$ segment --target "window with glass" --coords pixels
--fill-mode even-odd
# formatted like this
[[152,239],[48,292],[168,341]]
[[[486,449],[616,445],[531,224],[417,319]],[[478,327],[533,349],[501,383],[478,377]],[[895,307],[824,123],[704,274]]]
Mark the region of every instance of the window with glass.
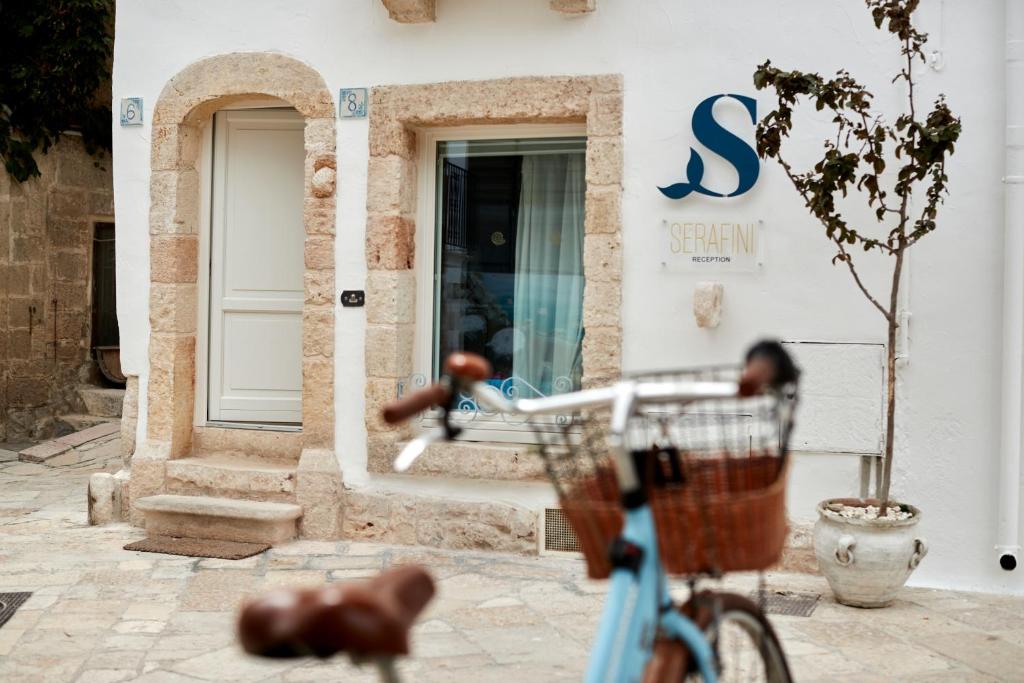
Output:
[[438,141],[436,149],[436,226],[433,280],[433,370],[435,377],[448,354],[464,349],[487,357],[495,370],[490,383],[508,396],[526,397],[545,396],[579,389],[582,371],[583,306],[584,275],[583,262],[585,174],[585,137],[555,137],[524,139]]

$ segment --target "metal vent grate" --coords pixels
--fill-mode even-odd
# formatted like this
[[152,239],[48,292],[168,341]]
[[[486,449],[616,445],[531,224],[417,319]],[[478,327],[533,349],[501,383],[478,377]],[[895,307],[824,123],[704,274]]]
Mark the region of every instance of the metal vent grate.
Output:
[[[763,613],[790,616],[810,617],[815,610],[820,594],[805,594],[786,591],[779,591],[765,590],[763,598]],[[752,591],[748,597],[757,604],[762,604],[760,591]]]
[[544,550],[550,552],[571,552],[578,553],[581,549],[576,535],[562,509],[558,508],[544,508]]
[[15,612],[32,594],[31,592],[16,592],[12,593],[0,593],[0,628],[11,618]]

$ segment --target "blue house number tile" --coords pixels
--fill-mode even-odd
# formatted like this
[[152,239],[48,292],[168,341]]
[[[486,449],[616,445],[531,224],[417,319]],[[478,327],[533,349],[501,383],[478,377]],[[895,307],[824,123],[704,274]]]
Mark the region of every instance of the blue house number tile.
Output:
[[121,126],[143,125],[143,100],[139,97],[128,97],[121,100],[120,117],[120,122]]
[[353,88],[351,89],[341,89],[339,101],[339,114],[340,118],[365,118],[367,109],[367,88]]

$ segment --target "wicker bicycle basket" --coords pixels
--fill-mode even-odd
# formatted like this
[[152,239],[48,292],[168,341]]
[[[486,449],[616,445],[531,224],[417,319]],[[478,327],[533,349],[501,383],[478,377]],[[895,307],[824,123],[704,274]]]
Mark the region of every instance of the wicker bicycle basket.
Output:
[[[753,397],[648,406],[631,418],[624,437],[635,468],[645,490],[656,525],[661,560],[667,572],[674,575],[719,574],[726,572],[763,569],[779,561],[787,533],[785,508],[786,446],[796,389]],[[575,532],[591,578],[606,578],[611,572],[609,548],[622,529],[624,514],[608,438],[608,413],[604,411],[570,417],[561,432],[541,434],[541,450],[547,472],[559,493],[560,505]],[[638,381],[735,381],[739,369],[720,367],[633,376]]]

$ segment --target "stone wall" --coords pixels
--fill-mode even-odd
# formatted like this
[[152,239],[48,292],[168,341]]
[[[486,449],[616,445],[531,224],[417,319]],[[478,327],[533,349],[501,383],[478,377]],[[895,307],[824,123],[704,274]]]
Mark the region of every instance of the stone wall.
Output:
[[41,176],[20,184],[0,170],[0,297],[0,440],[46,437],[52,431],[56,415],[82,410],[75,389],[78,384],[95,379],[96,368],[91,358],[91,265],[93,221],[113,219],[112,165],[109,155],[97,160],[86,153],[79,137],[68,134],[46,154],[37,155]]

